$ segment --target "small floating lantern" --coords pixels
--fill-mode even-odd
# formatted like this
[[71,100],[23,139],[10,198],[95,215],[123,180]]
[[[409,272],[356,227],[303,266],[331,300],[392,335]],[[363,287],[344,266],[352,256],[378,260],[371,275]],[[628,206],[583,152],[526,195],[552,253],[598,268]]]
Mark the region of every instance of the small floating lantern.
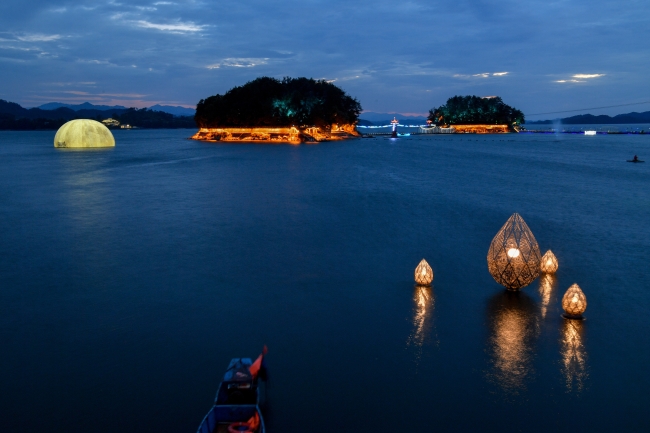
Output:
[[556,272],[559,266],[558,261],[556,257],[550,249],[541,257],[540,271],[547,274],[551,274]]
[[415,282],[420,285],[430,285],[434,277],[433,270],[425,259],[423,258],[416,268],[414,274]]
[[565,312],[566,313],[562,316],[568,319],[573,319],[582,320],[583,316],[582,315],[586,309],[587,305],[587,302],[585,294],[577,284],[572,284],[562,298],[562,306]]
[[514,213],[507,221],[495,236],[490,245],[487,258],[489,272],[498,283],[510,290],[518,290],[526,286],[536,279],[540,272],[540,251],[536,240],[532,232],[519,214]]

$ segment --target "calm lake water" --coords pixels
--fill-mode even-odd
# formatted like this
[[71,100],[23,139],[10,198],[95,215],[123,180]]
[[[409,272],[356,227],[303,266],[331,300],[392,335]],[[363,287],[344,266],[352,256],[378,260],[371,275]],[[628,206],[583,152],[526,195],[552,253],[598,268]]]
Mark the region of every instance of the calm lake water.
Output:
[[[257,356],[265,343],[269,348],[270,379],[266,417],[269,432],[452,431],[649,431],[650,295],[650,164],[625,163],[635,154],[650,161],[650,136],[465,135],[370,139],[302,146],[208,144],[184,139],[194,132],[189,130],[115,131],[116,149],[79,151],[53,149],[53,132],[0,132],[0,406],[1,432],[194,432],[211,405],[220,379],[231,357]],[[553,249],[561,266],[554,278],[537,280],[518,294],[508,293],[488,275],[485,254],[494,235],[514,211],[522,214],[543,250]],[[581,285],[589,302],[584,323],[561,319],[560,297],[573,282]],[[424,256],[436,272],[432,290],[414,289],[413,269]]]

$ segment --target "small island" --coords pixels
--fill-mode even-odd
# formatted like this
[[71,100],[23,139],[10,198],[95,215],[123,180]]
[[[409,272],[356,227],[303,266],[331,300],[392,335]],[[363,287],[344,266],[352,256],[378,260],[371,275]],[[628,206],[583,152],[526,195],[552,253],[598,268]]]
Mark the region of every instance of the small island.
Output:
[[523,112],[504,103],[500,97],[496,96],[490,97],[468,96],[455,96],[448,99],[445,105],[429,110],[428,120],[438,128],[453,128],[455,133],[496,133],[519,132],[521,124],[525,123],[525,118]]
[[200,129],[191,139],[207,141],[252,142],[288,142],[293,143],[337,140],[360,136],[355,127],[362,108],[358,101],[330,82],[308,78],[285,78],[281,80],[269,77],[260,77],[243,85],[231,89],[222,95],[218,94],[199,101],[194,119]]

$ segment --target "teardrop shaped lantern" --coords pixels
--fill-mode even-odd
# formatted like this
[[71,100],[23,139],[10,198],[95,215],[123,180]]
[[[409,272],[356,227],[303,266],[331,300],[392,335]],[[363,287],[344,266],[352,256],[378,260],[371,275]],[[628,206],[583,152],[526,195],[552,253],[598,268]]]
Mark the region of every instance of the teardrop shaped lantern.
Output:
[[551,274],[556,272],[559,266],[558,261],[556,257],[550,249],[541,257],[540,271],[547,274]]
[[587,302],[585,294],[577,284],[572,284],[562,298],[562,306],[565,312],[564,317],[570,319],[583,319],[582,315],[586,309],[587,305]]
[[518,290],[526,286],[536,279],[540,272],[540,251],[535,237],[523,219],[519,214],[514,213],[506,222],[495,236],[490,245],[487,257],[488,269],[495,281],[504,286],[509,290]]
[[433,270],[425,259],[422,259],[416,268],[414,274],[415,282],[420,285],[428,285],[432,282],[434,277]]

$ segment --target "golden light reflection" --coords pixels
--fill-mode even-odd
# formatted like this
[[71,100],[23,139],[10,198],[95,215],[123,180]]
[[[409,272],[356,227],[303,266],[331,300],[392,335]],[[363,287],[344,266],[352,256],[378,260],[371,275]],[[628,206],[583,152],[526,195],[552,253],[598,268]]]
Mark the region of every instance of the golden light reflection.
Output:
[[538,289],[539,294],[541,299],[541,317],[545,318],[550,300],[552,292],[556,285],[556,277],[551,274],[543,274],[540,278],[540,283]]
[[418,349],[416,358],[418,362],[422,354],[422,349],[425,344],[430,338],[432,331],[435,336],[435,329],[433,326],[433,314],[435,306],[435,299],[433,291],[430,286],[422,285],[416,285],[414,291],[413,299],[414,303],[413,318],[413,330],[407,341],[407,347],[414,346]]
[[490,375],[501,387],[510,392],[517,393],[525,388],[526,380],[533,372],[533,344],[536,337],[539,333],[535,303],[523,293],[517,292],[506,292],[499,294],[492,299],[489,305],[489,318],[491,323],[492,331],[489,342],[489,347],[492,357],[492,371]]
[[588,376],[587,367],[587,354],[585,346],[583,342],[584,338],[584,321],[564,320],[562,327],[561,347],[562,365],[562,372],[564,376],[566,385],[568,391],[577,391],[579,392],[583,390]]

